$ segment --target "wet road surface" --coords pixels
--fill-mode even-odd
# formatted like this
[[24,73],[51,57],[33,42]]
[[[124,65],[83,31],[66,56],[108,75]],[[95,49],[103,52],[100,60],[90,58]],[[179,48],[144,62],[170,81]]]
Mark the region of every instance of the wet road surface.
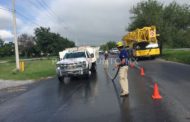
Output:
[[163,97],[163,106],[164,104],[166,109],[167,108],[170,114],[175,117],[176,121],[183,122],[189,122],[190,120],[190,94],[189,96],[190,90],[190,65],[188,65],[177,63],[169,62],[157,59],[158,60],[150,61],[152,60],[140,62],[140,64],[144,67],[146,76],[144,77],[152,80],[147,82],[156,82],[159,84],[159,88]]
[[[130,93],[129,97],[123,98],[119,97],[120,88],[117,79],[113,82],[105,72],[102,64],[97,64],[97,73],[93,74],[92,78],[86,80],[83,78],[79,78],[65,79],[65,83],[60,83],[55,77],[42,82],[33,88],[19,95],[0,104],[0,122],[40,122],[44,121],[47,122],[74,122],[78,121],[87,122],[151,122],[186,122],[190,121],[189,104],[190,97],[188,97],[190,83],[189,82],[190,67],[183,65],[155,60],[153,61],[142,61],[138,63],[145,68],[145,77],[141,77],[138,69],[134,68],[129,68],[129,89]],[[152,100],[151,96],[153,91],[153,85],[155,81],[159,84],[159,88],[163,99],[156,101]],[[111,67],[109,71],[113,76],[116,71],[113,71]]]
[[71,79],[64,79],[66,80],[65,84],[61,83],[55,78],[45,81],[34,88],[21,95],[7,101],[1,104],[0,105],[0,122],[5,121],[10,122],[14,121],[19,122],[25,121],[30,122],[39,121],[37,122],[46,121],[63,121],[67,122],[78,121],[82,121],[87,122],[92,121],[111,121],[116,122],[121,121],[122,117],[121,116],[121,112],[113,86],[111,81],[105,77],[104,71],[99,64],[97,74],[95,74],[88,80],[75,78],[70,80]]

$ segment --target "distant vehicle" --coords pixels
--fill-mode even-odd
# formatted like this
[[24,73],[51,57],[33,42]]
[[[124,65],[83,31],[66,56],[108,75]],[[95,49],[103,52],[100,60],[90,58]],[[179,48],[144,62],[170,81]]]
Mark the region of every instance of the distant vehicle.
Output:
[[80,50],[78,51],[74,51],[65,53],[65,54],[64,58],[60,61],[57,62],[57,63],[56,73],[60,82],[64,81],[64,77],[82,76],[84,76],[89,77],[91,74],[92,63],[91,59],[90,54],[87,50]]
[[103,54],[105,52],[103,50],[99,50],[99,54]]
[[119,50],[116,48],[112,48],[109,52],[112,54],[119,54]]

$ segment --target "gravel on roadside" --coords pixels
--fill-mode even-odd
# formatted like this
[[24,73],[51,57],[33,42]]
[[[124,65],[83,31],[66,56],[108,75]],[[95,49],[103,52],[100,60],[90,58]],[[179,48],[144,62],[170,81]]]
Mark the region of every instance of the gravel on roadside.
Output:
[[0,80],[0,90],[6,88],[11,87],[15,87],[23,85],[30,84],[35,82],[35,80],[30,80],[20,81],[6,80]]

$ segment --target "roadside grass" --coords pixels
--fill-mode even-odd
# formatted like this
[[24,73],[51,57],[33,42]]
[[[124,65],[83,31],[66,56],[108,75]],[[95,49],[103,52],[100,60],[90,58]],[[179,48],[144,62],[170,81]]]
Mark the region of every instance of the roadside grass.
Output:
[[34,80],[50,76],[55,76],[56,61],[49,59],[45,59],[43,60],[38,60],[24,61],[25,63],[25,71],[23,72],[18,72],[14,70],[16,66],[15,67],[15,62],[11,62],[5,63],[0,64],[0,79],[11,80],[23,80],[34,79]]
[[15,57],[13,56],[9,57],[0,57],[0,62],[3,61],[11,62],[15,62]]
[[190,64],[190,50],[176,50],[168,49],[164,49],[163,52],[162,58],[166,60],[177,62],[183,63]]
[[[21,59],[28,60],[35,60],[46,59],[50,59],[48,60],[52,59],[56,59],[59,57],[55,56],[43,57],[39,57],[29,58],[25,57],[21,56],[23,57],[19,56],[20,59],[23,60]],[[0,62],[3,61],[11,62],[15,62],[15,56],[10,56],[8,57],[0,57]]]

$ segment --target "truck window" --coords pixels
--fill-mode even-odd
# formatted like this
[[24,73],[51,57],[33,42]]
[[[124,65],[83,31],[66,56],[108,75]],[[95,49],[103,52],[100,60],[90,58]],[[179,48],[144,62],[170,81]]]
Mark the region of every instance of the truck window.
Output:
[[64,58],[64,59],[75,58],[80,58],[84,57],[85,58],[86,57],[85,52],[76,52],[72,53],[67,53]]
[[90,55],[88,51],[85,53],[87,54],[87,58],[90,58]]

